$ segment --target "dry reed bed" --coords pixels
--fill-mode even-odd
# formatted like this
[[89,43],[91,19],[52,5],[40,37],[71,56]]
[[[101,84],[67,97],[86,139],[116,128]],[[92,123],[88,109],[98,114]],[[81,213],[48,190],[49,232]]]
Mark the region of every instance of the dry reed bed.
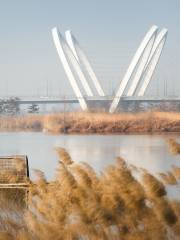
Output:
[[151,112],[143,113],[132,114],[128,113],[110,114],[106,113],[90,113],[74,112],[72,113],[62,113],[46,115],[30,115],[14,117],[0,117],[0,131],[44,131],[52,133],[78,133],[82,134],[91,133],[91,134],[96,133],[104,134],[113,133],[139,133],[174,132],[180,132],[180,113]]
[[[54,181],[47,183],[44,174],[40,171],[36,171],[37,179],[30,187],[29,207],[21,218],[13,219],[6,215],[4,225],[1,216],[0,227],[0,239],[15,240],[82,240],[120,240],[167,240],[171,239],[176,240],[180,239],[180,201],[170,200],[167,197],[165,186],[162,182],[144,170],[139,170],[133,166],[129,167],[122,158],[117,158],[116,164],[108,167],[100,176],[86,163],[75,164],[65,149],[58,148],[59,162]],[[180,170],[177,166],[171,173],[177,182]],[[133,175],[138,172],[141,176],[141,181],[138,181]]]

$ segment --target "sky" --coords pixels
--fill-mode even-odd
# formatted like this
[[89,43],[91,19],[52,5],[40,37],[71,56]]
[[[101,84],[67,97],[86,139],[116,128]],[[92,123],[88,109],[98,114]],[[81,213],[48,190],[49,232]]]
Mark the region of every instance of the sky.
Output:
[[88,57],[103,87],[108,95],[115,91],[123,76],[134,54],[147,31],[154,24],[158,25],[160,29],[166,27],[169,31],[167,41],[159,63],[146,95],[168,95],[179,96],[180,89],[180,1],[178,0],[29,0],[0,0],[0,97],[5,96],[27,96],[38,95],[40,96],[73,95],[73,92],[58,57],[51,35],[51,28],[57,26],[63,34],[66,29],[71,29]]

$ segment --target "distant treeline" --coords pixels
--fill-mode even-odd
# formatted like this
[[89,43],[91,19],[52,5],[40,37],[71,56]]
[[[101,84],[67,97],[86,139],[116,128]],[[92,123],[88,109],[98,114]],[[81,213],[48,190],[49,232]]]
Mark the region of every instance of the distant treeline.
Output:
[[21,100],[17,97],[10,97],[12,98],[4,99],[0,99],[0,114],[3,115],[15,115],[19,113],[20,112],[20,108],[19,105],[18,100]]
[[[10,116],[19,115],[21,112],[20,103],[19,105],[20,98],[16,97],[9,97],[11,98],[1,99],[0,100],[0,115],[6,115]],[[30,113],[38,113],[39,111],[39,106],[36,104],[32,104],[28,106],[27,112]]]

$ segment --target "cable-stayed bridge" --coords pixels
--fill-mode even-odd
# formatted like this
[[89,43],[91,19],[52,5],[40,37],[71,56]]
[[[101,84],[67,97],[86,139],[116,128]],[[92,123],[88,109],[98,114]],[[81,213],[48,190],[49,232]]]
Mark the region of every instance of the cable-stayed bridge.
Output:
[[[96,75],[87,57],[81,48],[77,40],[70,30],[66,31],[64,37],[56,27],[52,29],[52,35],[54,43],[63,67],[69,81],[76,97],[75,99],[69,99],[70,102],[78,101],[82,110],[88,110],[93,102],[93,108],[96,104],[99,108],[99,103],[103,103],[111,114],[116,111],[120,102],[129,102],[133,101],[140,102],[157,102],[164,101],[161,97],[154,98],[156,97],[149,98],[144,96],[147,90],[158,63],[167,38],[168,30],[164,27],[159,33],[157,25],[153,25],[146,34],[139,46],[123,78],[122,78],[114,96],[108,96],[104,91],[99,80]],[[68,101],[68,99],[63,99],[64,103]],[[77,77],[79,81],[78,84]]]
[[146,93],[158,63],[167,38],[168,31],[165,27],[159,32],[157,25],[153,25],[146,34],[139,46],[132,59],[123,78],[120,81],[118,88],[114,90],[115,94],[113,96],[109,96],[104,90],[91,65],[89,60],[80,46],[77,40],[70,30],[66,31],[64,37],[55,26],[52,30],[52,35],[54,43],[63,67],[74,93],[74,96],[64,96],[52,97],[54,96],[24,97],[14,98],[14,101],[20,105],[33,104],[39,104],[43,105],[54,104],[74,104],[78,103],[83,111],[98,108],[96,109],[102,108],[111,113],[115,112],[121,106],[128,107],[129,105],[145,103],[151,105],[149,104],[167,103],[180,105],[180,97],[170,96],[146,96]]

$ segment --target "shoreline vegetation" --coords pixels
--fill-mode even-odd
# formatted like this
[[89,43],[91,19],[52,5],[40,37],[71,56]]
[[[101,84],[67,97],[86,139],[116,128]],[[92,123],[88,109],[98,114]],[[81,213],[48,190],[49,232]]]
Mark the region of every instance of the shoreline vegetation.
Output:
[[155,112],[133,113],[119,113],[115,114],[103,113],[77,112],[69,112],[65,113],[59,113],[49,114],[45,115],[29,114],[22,116],[0,116],[0,132],[7,131],[32,131],[45,132],[53,134],[59,134],[63,133],[70,134],[120,134],[137,133],[141,134],[148,133],[180,133],[180,113],[170,112]]
[[0,208],[4,211],[1,217],[0,228],[0,239],[13,240],[49,240],[53,239],[62,240],[78,240],[82,239],[93,240],[116,240],[120,239],[125,240],[170,240],[168,239],[178,240],[180,236],[180,204],[179,200],[169,198],[166,187],[170,185],[179,188],[180,171],[180,167],[173,167],[171,171],[166,174],[161,174],[159,179],[144,169],[139,169],[132,165],[128,165],[120,156],[116,160],[116,164],[108,166],[99,176],[87,163],[78,163],[74,162],[68,152],[62,148],[57,148],[56,150],[59,157],[59,162],[56,171],[55,179],[48,183],[43,172],[36,170],[36,181],[30,182],[28,208],[23,211],[10,205],[8,199],[8,207],[7,201],[4,209],[1,201]]

